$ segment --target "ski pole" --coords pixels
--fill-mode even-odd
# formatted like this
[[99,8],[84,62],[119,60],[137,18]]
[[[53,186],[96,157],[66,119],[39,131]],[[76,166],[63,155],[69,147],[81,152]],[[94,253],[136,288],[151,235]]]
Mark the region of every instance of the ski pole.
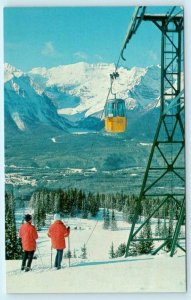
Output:
[[69,264],[69,268],[70,266],[70,237],[68,235],[68,250]]
[[37,251],[38,251],[41,262],[43,269],[44,267],[44,266],[40,252],[38,246],[37,247]]
[[69,268],[70,266],[70,237],[68,235],[68,252],[69,264]]
[[51,269],[52,267],[52,245],[51,247]]

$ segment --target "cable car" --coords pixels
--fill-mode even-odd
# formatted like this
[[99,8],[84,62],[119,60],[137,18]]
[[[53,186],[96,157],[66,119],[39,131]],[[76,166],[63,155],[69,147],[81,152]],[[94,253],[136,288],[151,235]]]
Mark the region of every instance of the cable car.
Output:
[[105,131],[107,132],[116,133],[120,133],[125,131],[127,122],[126,113],[125,101],[121,99],[109,99],[111,100],[107,100],[105,108]]

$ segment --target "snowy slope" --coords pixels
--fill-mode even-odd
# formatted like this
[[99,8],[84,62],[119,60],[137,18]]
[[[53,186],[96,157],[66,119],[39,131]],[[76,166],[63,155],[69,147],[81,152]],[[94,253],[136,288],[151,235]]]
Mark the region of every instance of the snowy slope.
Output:
[[[32,271],[28,273],[20,272],[20,261],[7,261],[7,289],[9,293],[83,293],[87,292],[92,293],[119,292],[184,292],[186,288],[185,257],[184,253],[179,250],[172,259],[168,254],[162,252],[156,256],[148,255],[143,255],[134,257],[109,259],[109,250],[113,241],[115,251],[120,244],[127,241],[128,236],[131,225],[122,221],[122,213],[116,213],[118,231],[104,230],[100,212],[97,218],[88,220],[77,218],[67,218],[63,221],[71,227],[70,244],[71,253],[76,249],[77,258],[71,258],[70,267],[68,259],[63,259],[63,268],[58,271],[51,267],[51,254],[50,241],[47,235],[47,228],[39,232],[38,247],[36,253],[39,259],[33,260]],[[80,258],[80,250],[84,243],[86,243],[87,251],[87,259]],[[53,249],[53,262],[56,253]],[[51,220],[48,220],[49,225]]]
[[7,261],[7,268],[8,273],[7,278],[7,288],[9,293],[110,293],[135,293],[158,292],[185,292],[185,257],[180,255],[172,259],[168,256],[162,255],[157,257],[149,256],[144,256],[133,258],[102,261],[85,262],[79,265],[70,266],[70,268],[66,267],[58,271],[51,269],[44,269],[43,272],[41,267],[34,272],[28,273],[14,272],[20,267],[20,263],[17,261]]

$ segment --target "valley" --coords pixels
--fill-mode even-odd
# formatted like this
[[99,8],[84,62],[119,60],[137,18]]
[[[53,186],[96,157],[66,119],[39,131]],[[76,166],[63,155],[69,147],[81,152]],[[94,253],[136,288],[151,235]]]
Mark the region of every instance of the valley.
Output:
[[7,140],[6,156],[5,177],[7,185],[13,185],[16,193],[21,190],[24,194],[30,193],[39,188],[45,187],[48,188],[76,188],[94,192],[117,192],[138,193],[140,188],[149,153],[151,147],[151,143],[142,143],[135,141],[129,141],[124,137],[115,136],[100,134],[64,134],[59,136],[58,142],[53,142],[51,138],[41,138],[37,136],[33,139],[28,136],[23,136],[22,143],[19,137],[14,137],[10,144]]

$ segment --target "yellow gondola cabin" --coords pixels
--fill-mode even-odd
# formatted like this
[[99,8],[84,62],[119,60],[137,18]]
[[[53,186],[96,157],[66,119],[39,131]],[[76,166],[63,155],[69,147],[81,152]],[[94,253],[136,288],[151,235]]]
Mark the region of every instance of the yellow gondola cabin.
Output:
[[127,121],[126,114],[126,109],[124,100],[120,99],[112,99],[107,101],[105,109],[105,130],[106,132],[117,133],[125,132],[126,128]]

